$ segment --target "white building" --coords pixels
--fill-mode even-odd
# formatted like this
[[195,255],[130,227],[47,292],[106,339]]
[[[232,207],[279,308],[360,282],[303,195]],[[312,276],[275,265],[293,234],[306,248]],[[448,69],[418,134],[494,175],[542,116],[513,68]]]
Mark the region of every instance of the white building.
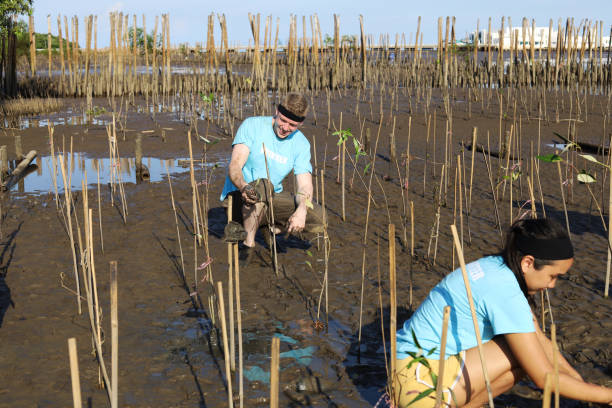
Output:
[[[511,44],[521,50],[524,44],[527,49],[531,49],[531,43],[533,40],[535,49],[548,48],[550,39],[550,45],[554,50],[557,46],[558,32],[554,29],[549,31],[549,27],[535,27],[534,31],[531,26],[527,26],[523,32],[523,27],[504,28],[503,37],[503,48],[506,50],[510,49]],[[489,42],[487,30],[480,30],[478,33],[474,32],[468,35],[468,44],[474,44],[477,34],[479,46],[486,46]],[[578,48],[582,48],[583,41],[585,41],[585,48],[589,48],[589,36],[586,32],[584,37],[580,35],[576,39],[573,35],[568,39],[564,34],[563,43],[566,48],[568,40],[571,42],[572,46],[576,45]],[[599,48],[600,42],[598,31],[593,26],[591,29],[590,43],[593,48]],[[491,31],[490,38],[491,45],[495,48],[500,47],[500,30]],[[604,36],[601,40],[603,48],[607,49],[610,45],[610,36]]]

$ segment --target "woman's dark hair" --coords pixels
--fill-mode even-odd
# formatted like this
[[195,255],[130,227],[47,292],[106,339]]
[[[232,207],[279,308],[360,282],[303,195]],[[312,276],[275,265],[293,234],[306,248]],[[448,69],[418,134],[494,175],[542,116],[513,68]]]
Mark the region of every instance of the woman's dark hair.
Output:
[[[568,239],[567,231],[554,221],[547,219],[525,219],[523,220],[518,220],[511,225],[506,234],[504,246],[500,254],[506,264],[513,272],[517,280],[522,291],[532,305],[533,303],[531,297],[528,293],[528,290],[521,267],[521,261],[524,256],[530,254],[520,250],[517,245],[517,240],[524,238],[547,240],[552,239]],[[537,271],[544,266],[552,264],[553,261],[541,259],[534,257],[534,267]]]

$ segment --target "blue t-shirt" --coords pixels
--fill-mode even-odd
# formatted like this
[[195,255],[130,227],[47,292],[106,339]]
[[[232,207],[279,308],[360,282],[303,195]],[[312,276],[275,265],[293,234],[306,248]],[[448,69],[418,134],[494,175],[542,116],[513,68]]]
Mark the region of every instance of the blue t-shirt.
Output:
[[[270,175],[270,179],[277,193],[283,191],[282,180],[293,170],[295,175],[306,173],[312,173],[310,145],[303,133],[297,130],[283,139],[276,136],[273,129],[273,117],[266,116],[264,117],[250,117],[243,121],[238,130],[232,145],[243,144],[249,148],[250,153],[242,171],[245,182],[249,183],[255,180],[267,178],[266,168],[263,147],[265,145],[267,159]],[[224,200],[228,193],[237,190],[227,174],[224,187],[220,199]]]
[[[397,359],[409,358],[408,352],[418,352],[419,348],[414,343],[412,334],[413,330],[426,358],[439,359],[444,306],[451,306],[446,345],[446,357],[477,346],[477,342],[471,313],[461,269],[457,268],[433,288],[426,299],[412,316],[397,333]],[[535,331],[531,309],[525,296],[521,290],[514,274],[505,264],[501,256],[490,256],[471,263],[466,266],[473,297],[477,319],[483,343],[490,340],[496,335],[512,333],[526,333]],[[429,357],[425,354],[435,346],[436,350]]]

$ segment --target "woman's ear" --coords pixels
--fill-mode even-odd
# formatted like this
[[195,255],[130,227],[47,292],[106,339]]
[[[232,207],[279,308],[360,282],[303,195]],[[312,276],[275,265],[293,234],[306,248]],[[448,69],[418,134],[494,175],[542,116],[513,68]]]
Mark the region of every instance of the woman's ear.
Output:
[[522,257],[520,264],[523,274],[527,274],[535,270],[535,260],[533,256],[531,255],[526,255]]

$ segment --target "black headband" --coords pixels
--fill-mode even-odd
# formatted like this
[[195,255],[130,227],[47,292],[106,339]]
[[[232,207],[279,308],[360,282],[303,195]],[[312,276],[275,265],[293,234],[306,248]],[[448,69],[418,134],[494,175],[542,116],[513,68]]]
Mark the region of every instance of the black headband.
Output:
[[303,122],[305,118],[305,116],[299,116],[293,113],[286,108],[281,104],[280,105],[279,103],[277,108],[279,113],[291,120],[297,122]]
[[537,259],[546,260],[560,260],[573,258],[574,254],[573,247],[570,238],[538,239],[530,237],[518,236],[516,239],[516,243],[517,247],[522,253],[530,255]]

